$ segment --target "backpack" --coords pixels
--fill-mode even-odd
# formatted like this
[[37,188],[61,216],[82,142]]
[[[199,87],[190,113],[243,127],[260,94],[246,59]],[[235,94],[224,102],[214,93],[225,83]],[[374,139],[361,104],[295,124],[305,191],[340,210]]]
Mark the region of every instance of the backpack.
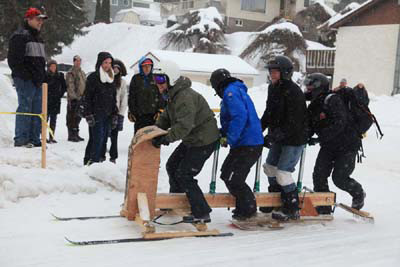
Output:
[[355,128],[361,139],[364,134],[368,131],[373,124],[375,124],[380,135],[380,139],[384,136],[381,130],[378,122],[375,116],[371,112],[368,106],[364,103],[358,98],[356,96],[354,92],[351,88],[345,88],[333,93],[329,94],[324,101],[325,106],[329,98],[329,97],[335,94],[340,96],[346,107],[349,112],[351,120],[351,123]]

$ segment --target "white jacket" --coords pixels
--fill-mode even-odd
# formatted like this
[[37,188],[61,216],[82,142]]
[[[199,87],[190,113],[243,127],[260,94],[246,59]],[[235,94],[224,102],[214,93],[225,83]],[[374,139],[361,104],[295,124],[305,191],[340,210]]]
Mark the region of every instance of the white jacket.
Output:
[[125,80],[121,78],[121,87],[117,89],[116,98],[116,103],[118,110],[118,114],[124,116],[125,116],[127,110],[128,102],[127,85]]

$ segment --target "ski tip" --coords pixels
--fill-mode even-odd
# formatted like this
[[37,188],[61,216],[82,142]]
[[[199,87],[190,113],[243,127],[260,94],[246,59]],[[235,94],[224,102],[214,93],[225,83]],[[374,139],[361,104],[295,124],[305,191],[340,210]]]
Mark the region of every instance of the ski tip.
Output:
[[78,245],[73,241],[68,238],[69,237],[64,237],[64,239],[68,242],[67,245],[74,246]]

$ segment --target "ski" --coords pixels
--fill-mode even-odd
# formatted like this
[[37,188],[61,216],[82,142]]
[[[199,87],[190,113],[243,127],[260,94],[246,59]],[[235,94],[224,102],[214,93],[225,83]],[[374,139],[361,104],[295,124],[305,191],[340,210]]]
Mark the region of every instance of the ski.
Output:
[[[177,238],[184,238],[182,237],[177,236],[179,237],[171,237],[149,238],[137,238],[115,239],[103,240],[81,241],[75,241],[68,239],[70,238],[65,237],[65,240],[69,242],[70,244],[78,246],[96,245],[103,244],[111,244],[126,243],[139,242],[158,241],[167,240]],[[233,233],[228,232],[226,233],[214,234],[199,236],[195,236],[198,237],[220,237],[233,236]]]
[[74,217],[60,217],[55,215],[51,213],[51,214],[56,220],[61,221],[79,220],[84,220],[101,219],[119,218],[123,217],[121,215],[117,215],[99,216],[92,216]]
[[344,210],[353,214],[355,218],[360,218],[373,223],[374,221],[374,217],[368,212],[360,210],[355,209],[345,204],[341,203],[336,203],[335,206],[338,207],[342,208]]
[[231,222],[230,226],[237,229],[247,231],[266,231],[279,230],[284,229],[284,226],[278,222],[268,221],[270,222],[251,222],[231,220],[230,222]]

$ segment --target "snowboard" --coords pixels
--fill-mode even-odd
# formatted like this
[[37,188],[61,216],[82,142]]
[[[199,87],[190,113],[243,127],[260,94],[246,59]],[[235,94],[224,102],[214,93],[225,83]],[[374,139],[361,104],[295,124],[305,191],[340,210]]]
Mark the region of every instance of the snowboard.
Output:
[[138,212],[137,193],[146,193],[147,198],[150,211],[150,219],[154,218],[155,214],[155,203],[157,191],[158,176],[160,164],[160,148],[157,148],[152,145],[151,140],[155,137],[167,134],[168,132],[154,125],[145,127],[137,131],[131,142],[128,153],[128,164],[126,178],[125,200],[123,210],[121,211],[121,215],[126,217],[130,220],[134,220]]

